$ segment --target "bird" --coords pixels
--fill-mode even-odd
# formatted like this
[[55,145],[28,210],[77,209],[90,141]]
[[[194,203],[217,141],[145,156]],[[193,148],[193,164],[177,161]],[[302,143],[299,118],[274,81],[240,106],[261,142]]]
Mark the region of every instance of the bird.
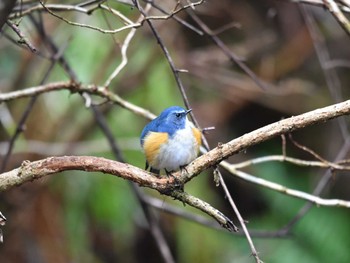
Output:
[[201,131],[194,126],[193,123],[188,120],[187,114],[191,112],[191,109],[187,110],[179,106],[171,106],[162,111],[160,115],[147,124],[142,131],[140,138],[140,142],[146,158],[146,171],[149,167],[151,172],[160,175],[160,170],[164,169],[167,175],[171,175],[171,173],[176,171],[181,170],[198,156],[199,150],[202,141],[202,137]]

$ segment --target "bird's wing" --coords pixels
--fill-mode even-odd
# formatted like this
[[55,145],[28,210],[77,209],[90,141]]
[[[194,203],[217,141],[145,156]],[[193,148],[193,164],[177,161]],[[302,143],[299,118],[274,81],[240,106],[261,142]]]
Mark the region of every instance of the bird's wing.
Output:
[[142,146],[143,146],[145,137],[146,137],[149,132],[158,132],[158,127],[159,127],[158,123],[158,119],[157,118],[153,120],[146,125],[143,130],[140,137],[140,141]]
[[160,149],[161,145],[167,143],[168,139],[168,133],[161,132],[157,132],[149,131],[145,137],[143,144],[144,152],[145,152],[146,158],[150,166],[154,165]]

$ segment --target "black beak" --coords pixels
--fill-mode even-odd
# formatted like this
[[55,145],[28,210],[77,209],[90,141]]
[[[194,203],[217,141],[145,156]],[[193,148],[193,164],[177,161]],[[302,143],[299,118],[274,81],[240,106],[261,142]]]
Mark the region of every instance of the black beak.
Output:
[[192,111],[192,109],[190,109],[186,111],[186,115]]

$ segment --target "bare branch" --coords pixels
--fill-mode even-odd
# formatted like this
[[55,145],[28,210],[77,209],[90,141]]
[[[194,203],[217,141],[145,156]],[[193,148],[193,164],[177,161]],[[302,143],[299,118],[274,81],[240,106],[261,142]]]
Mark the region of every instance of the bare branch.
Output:
[[[246,134],[225,144],[220,145],[207,153],[199,157],[186,167],[187,172],[178,172],[174,174],[180,182],[185,183],[191,180],[202,171],[217,164],[224,159],[244,149],[267,140],[275,136],[305,127],[319,122],[324,121],[343,115],[350,114],[350,100],[336,104],[276,122]],[[157,179],[140,169],[126,164],[116,164],[109,160],[103,159],[96,164],[92,161],[94,157],[90,157],[84,162],[76,163],[79,157],[71,157],[67,160],[62,157],[53,157],[41,161],[35,162],[28,166],[26,162],[23,163],[22,167],[7,173],[0,175],[0,190],[5,190],[11,187],[22,183],[26,181],[35,179],[50,174],[55,173],[69,169],[82,170],[96,170],[121,176],[125,179],[133,181],[143,186],[152,188],[164,193],[169,192],[167,184],[168,180],[161,179]],[[322,205],[337,205],[346,207],[350,207],[349,203],[345,201],[339,202],[335,200],[324,202],[319,199],[315,201]]]
[[[122,60],[121,62],[112,73],[108,78],[105,83],[104,86],[107,87],[109,86],[111,82],[127,64],[128,62],[127,54],[126,53],[130,43],[136,32],[136,28],[132,28],[126,37],[122,45],[121,50]],[[140,23],[144,18],[144,15],[141,14],[136,23]],[[151,6],[149,3],[146,7],[145,11],[147,14]]]
[[350,35],[350,22],[342,12],[336,3],[332,0],[323,0],[324,4],[328,9],[330,12],[338,22],[348,35]]
[[36,49],[30,41],[26,38],[17,25],[9,20],[6,23],[20,38],[17,42],[21,44],[23,44],[27,46],[33,53],[36,52]]
[[204,212],[211,216],[216,220],[224,227],[230,231],[237,231],[232,222],[219,211],[207,203],[186,193],[178,191],[176,188],[177,183],[174,178],[159,178],[141,169],[131,165],[103,158],[87,156],[64,156],[62,157],[51,157],[41,160],[32,162],[24,161],[20,167],[6,173],[0,174],[0,191],[4,191],[10,188],[21,184],[25,182],[32,181],[50,175],[69,170],[82,170],[88,172],[99,172],[111,174],[136,183],[141,186],[151,188],[156,190],[163,194],[171,196]]
[[142,116],[148,119],[152,119],[155,118],[155,115],[144,109],[123,99],[119,96],[106,88],[93,85],[78,84],[70,81],[63,81],[61,82],[54,82],[47,84],[16,91],[7,93],[0,93],[0,102],[4,102],[20,98],[30,97],[36,94],[41,94],[47,92],[62,90],[67,90],[73,93],[81,93],[85,92],[93,95],[97,95],[110,101],[114,102],[138,115]]
[[240,58],[229,49],[221,39],[214,34],[211,30],[192,10],[188,10],[187,12],[203,31],[222,51],[232,62],[232,63],[237,65],[244,72],[255,82],[257,86],[261,88],[262,90],[266,90],[268,87],[267,83],[266,83],[262,80],[243,62],[241,58]]
[[300,191],[288,188],[279,184],[260,178],[254,176],[242,171],[234,169],[234,166],[231,166],[226,163],[220,165],[229,171],[229,172],[242,179],[246,181],[251,182],[255,184],[263,186],[266,188],[280,192],[290,196],[309,201],[317,205],[322,206],[334,206],[350,208],[350,201],[346,201],[337,199],[324,199],[317,196]]
[[230,165],[235,169],[241,169],[248,166],[261,163],[275,161],[284,162],[288,162],[299,166],[310,167],[330,168],[338,170],[350,170],[350,167],[348,166],[341,165],[339,161],[339,163],[334,163],[324,160],[326,161],[318,161],[304,160],[286,156],[284,155],[272,155],[268,156],[260,157],[239,163],[234,164]]
[[[265,141],[279,135],[301,129],[314,124],[325,121],[344,115],[350,115],[350,100],[332,105],[327,107],[321,108],[296,116],[290,117],[263,127],[232,140],[230,142],[220,145],[207,153],[201,156],[194,161],[187,167],[187,171],[191,174],[195,175],[227,158],[232,155],[237,153],[247,148]],[[193,175],[187,179],[192,179]]]
[[[317,123],[322,122],[341,116],[350,114],[350,100],[349,100],[326,107],[321,108],[296,116],[284,119],[261,128],[246,134],[227,143],[220,145],[206,154],[196,159],[187,169],[190,174],[198,175],[203,170],[215,165],[219,163],[220,161],[249,147],[260,143],[276,136],[294,131]],[[140,107],[126,101],[121,98],[116,94],[103,87],[99,87],[92,85],[79,85],[72,82],[58,82],[25,89],[18,91],[7,93],[0,93],[0,102],[7,101],[23,97],[27,97],[46,92],[65,89],[74,92],[86,92],[93,95],[97,95],[116,103],[125,108],[137,114],[150,119],[154,118],[154,115]],[[193,179],[192,175],[185,180]]]
[[75,26],[82,27],[98,31],[102,33],[109,34],[113,34],[121,32],[128,29],[135,28],[142,26],[142,23],[135,23],[129,24],[119,28],[113,30],[109,30],[101,29],[101,28],[85,24],[74,22],[71,21],[63,17],[58,15],[53,12],[41,1],[39,1],[42,5],[45,10],[53,16],[67,23],[68,24]]

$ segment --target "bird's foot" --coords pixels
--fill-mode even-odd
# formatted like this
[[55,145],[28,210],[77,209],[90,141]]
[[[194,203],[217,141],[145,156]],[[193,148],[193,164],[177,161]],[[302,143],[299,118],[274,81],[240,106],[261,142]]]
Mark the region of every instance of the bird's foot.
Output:
[[174,182],[174,187],[175,189],[183,191],[184,189],[184,184],[180,181],[179,180],[179,179],[172,174],[172,171],[167,171],[169,170],[165,169],[166,175],[169,177],[173,178]]
[[182,174],[183,172],[184,170],[188,175],[188,172],[186,168],[187,165],[182,165],[181,167],[180,165],[180,170]]

